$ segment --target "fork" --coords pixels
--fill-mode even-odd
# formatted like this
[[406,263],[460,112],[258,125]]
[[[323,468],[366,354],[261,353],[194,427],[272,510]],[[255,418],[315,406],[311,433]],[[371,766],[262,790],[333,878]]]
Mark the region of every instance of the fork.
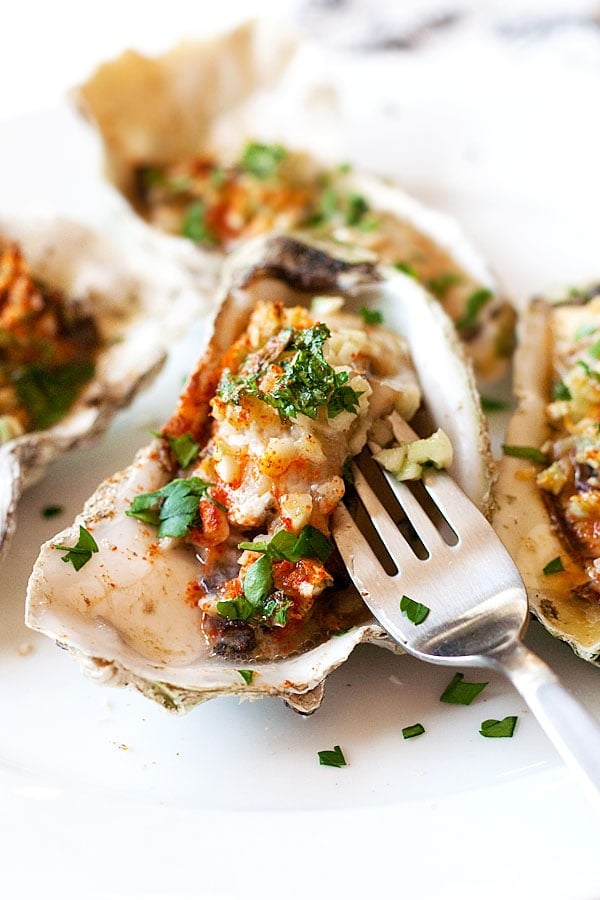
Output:
[[[513,560],[483,514],[445,471],[425,470],[421,488],[411,488],[377,466],[366,449],[360,457],[360,467],[353,463],[354,487],[366,513],[366,518],[358,507],[353,518],[348,504],[340,503],[333,518],[333,537],[350,576],[364,601],[385,630],[408,653],[428,662],[442,665],[487,667],[504,673],[520,693],[564,760],[592,791],[597,803],[600,799],[600,726],[563,686],[549,667],[520,641],[529,619],[525,586]],[[424,620],[416,625],[400,611],[400,597],[406,597],[430,609]],[[417,435],[402,421],[403,437],[413,440]],[[397,515],[392,517],[386,507],[395,506]],[[385,506],[379,496],[391,494]],[[385,480],[373,488],[374,477]],[[371,546],[381,541],[378,552]]]

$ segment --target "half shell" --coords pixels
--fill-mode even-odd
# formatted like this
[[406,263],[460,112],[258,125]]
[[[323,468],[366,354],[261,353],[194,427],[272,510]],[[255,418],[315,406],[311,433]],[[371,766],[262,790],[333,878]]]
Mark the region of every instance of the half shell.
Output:
[[600,654],[600,599],[598,534],[600,527],[600,481],[598,477],[600,408],[598,355],[600,351],[600,288],[596,285],[579,290],[566,292],[554,298],[540,298],[533,301],[523,315],[519,328],[519,344],[515,358],[515,391],[519,404],[505,437],[507,453],[541,456],[537,460],[505,455],[500,463],[494,526],[519,567],[527,588],[531,610],[551,634],[569,643],[579,656],[598,665]]
[[[198,563],[192,548],[183,544],[167,550],[157,550],[156,535],[136,519],[123,515],[137,494],[158,489],[173,477],[155,442],[140,451],[131,467],[102,483],[72,526],[43,546],[29,582],[26,624],[51,636],[72,652],[88,675],[114,685],[131,685],[168,708],[182,711],[220,694],[239,694],[250,698],[271,695],[283,697],[294,709],[309,713],[320,705],[326,675],[343,662],[358,643],[368,641],[391,647],[391,642],[366,610],[348,632],[325,640],[303,653],[264,662],[232,662],[210,655],[201,633],[199,608],[183,601],[188,583],[198,581]],[[355,310],[371,304],[383,313],[386,325],[407,339],[431,420],[447,432],[455,448],[454,474],[481,508],[490,508],[491,473],[488,437],[473,380],[449,319],[411,277],[366,263],[356,264],[285,236],[255,241],[230,258],[210,342],[192,381],[210,380],[214,361],[246,327],[249,312],[261,297],[309,302],[315,294],[342,294]],[[80,524],[93,533],[100,550],[79,572],[64,563],[54,544],[74,545]],[[253,669],[251,684],[246,684],[239,671]]]
[[90,443],[104,432],[115,413],[129,402],[161,368],[170,342],[192,314],[197,315],[203,308],[202,293],[196,286],[202,284],[203,273],[192,266],[183,266],[167,253],[155,252],[149,257],[147,250],[123,245],[116,247],[111,241],[86,227],[69,221],[44,219],[23,221],[8,219],[0,221],[0,235],[21,248],[33,277],[63,295],[66,306],[76,304],[79,310],[93,319],[100,334],[101,344],[94,375],[62,419],[44,430],[26,433],[0,445],[0,556],[5,553],[16,524],[17,503],[24,489],[41,478],[49,464],[65,451]]
[[[220,254],[232,245],[214,231],[230,232],[230,222],[239,220],[239,200],[249,184],[238,184],[239,163],[246,140],[276,142],[303,150],[303,154],[289,151],[282,181],[247,204],[258,211],[246,229],[232,226],[240,239],[271,230],[301,229],[361,248],[366,258],[407,266],[423,284],[435,293],[456,325],[474,363],[478,377],[490,381],[505,374],[513,347],[514,310],[504,298],[494,276],[453,219],[427,208],[386,180],[321,161],[323,131],[336,119],[335,109],[329,110],[326,122],[314,120],[321,101],[309,78],[319,66],[312,57],[302,63],[302,46],[295,55],[291,41],[263,23],[253,22],[210,42],[184,44],[154,59],[130,51],[98,68],[76,95],[81,109],[95,123],[103,143],[108,175],[137,212],[148,221],[179,235],[183,232],[198,242],[198,252],[209,258]],[[233,170],[234,190],[207,201],[205,192],[177,188],[177,196],[157,214],[140,186],[147,175],[174,183],[189,183],[210,159],[215,179],[207,178],[206,190],[214,195],[216,179]],[[209,208],[210,229],[182,225],[182,206],[190,212]],[[324,218],[316,210],[329,209],[336,195],[342,204],[359,202],[367,216],[358,213],[356,204],[349,214]],[[297,200],[300,193],[309,195],[304,205]],[[168,175],[172,167],[183,166],[173,175]]]

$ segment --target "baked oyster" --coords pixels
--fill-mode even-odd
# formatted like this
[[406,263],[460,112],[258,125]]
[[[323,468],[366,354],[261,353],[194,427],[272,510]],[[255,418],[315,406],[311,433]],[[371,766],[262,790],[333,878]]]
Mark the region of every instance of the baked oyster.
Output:
[[569,643],[579,656],[598,665],[600,645],[600,285],[596,284],[550,298],[536,298],[523,315],[515,364],[515,391],[519,405],[507,431],[504,457],[500,463],[497,496],[499,508],[494,518],[494,526],[518,565],[526,585],[532,611],[550,633]]
[[[366,258],[394,265],[415,277],[437,297],[452,318],[482,380],[495,380],[506,372],[513,346],[514,310],[503,297],[493,275],[452,219],[424,207],[389,181],[352,170],[349,166],[318,162],[321,127],[308,124],[298,145],[298,122],[310,114],[289,93],[284,62],[293,57],[287,39],[274,35],[265,43],[262,24],[251,23],[209,43],[185,44],[160,57],[150,58],[130,52],[102,65],[76,93],[81,109],[95,123],[103,143],[108,174],[136,212],[152,226],[190,240],[205,257],[221,256],[250,237],[273,231],[300,230],[313,237],[335,241],[360,249]],[[259,51],[267,42],[269,47],[268,59]],[[289,112],[291,105],[296,109],[292,128]],[[263,97],[270,87],[269,102]]]
[[113,416],[157,373],[165,360],[166,348],[185,320],[203,308],[195,287],[197,274],[169,257],[153,254],[152,263],[134,247],[119,246],[86,227],[66,220],[21,220],[5,218],[0,221],[0,556],[5,553],[16,524],[16,506],[24,489],[42,477],[49,464],[66,450],[88,444],[104,432]]
[[209,343],[161,434],[139,453],[131,467],[102,483],[74,524],[43,545],[28,585],[26,624],[49,635],[71,651],[89,675],[108,684],[131,685],[169,709],[183,711],[217,695],[280,696],[296,710],[307,713],[320,706],[325,678],[360,642],[371,641],[395,649],[348,582],[329,541],[329,518],[344,492],[344,466],[369,438],[383,445],[394,437],[385,415],[394,409],[411,418],[425,399],[428,417],[446,432],[455,449],[452,472],[482,509],[489,509],[491,484],[489,445],[478,396],[450,321],[432,298],[410,276],[362,262],[356,263],[285,235],[253,241],[229,260]]

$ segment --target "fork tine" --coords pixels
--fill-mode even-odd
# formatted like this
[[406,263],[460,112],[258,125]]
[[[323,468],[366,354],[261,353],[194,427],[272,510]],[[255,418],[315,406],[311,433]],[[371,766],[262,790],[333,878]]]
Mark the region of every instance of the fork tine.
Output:
[[[439,532],[410,491],[407,486],[398,481],[387,473],[383,472],[391,491],[404,511],[422,543],[431,554],[447,546]],[[362,473],[358,468],[354,466],[355,488],[377,531],[388,548],[396,543],[400,534],[396,525]]]

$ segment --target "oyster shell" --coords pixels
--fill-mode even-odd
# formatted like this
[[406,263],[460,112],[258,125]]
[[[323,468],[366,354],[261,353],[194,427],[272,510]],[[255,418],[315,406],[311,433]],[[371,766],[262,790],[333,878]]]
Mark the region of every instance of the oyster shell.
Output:
[[76,307],[80,313],[92,319],[101,338],[93,377],[83,386],[76,399],[60,420],[41,430],[26,432],[0,444],[0,556],[5,553],[16,524],[17,504],[23,490],[41,478],[52,461],[67,450],[90,443],[102,434],[117,411],[130,402],[134,395],[150,381],[163,365],[169,343],[193,313],[197,315],[204,306],[195,284],[201,283],[202,273],[191,267],[183,267],[167,254],[155,253],[152,258],[133,246],[114,246],[112,242],[89,228],[63,219],[18,220],[0,219],[0,236],[20,247],[33,278],[62,294],[66,308]]
[[[320,705],[325,677],[346,659],[356,644],[366,641],[394,647],[355,593],[350,593],[351,626],[346,633],[326,637],[307,649],[283,658],[229,660],[210,654],[202,633],[199,605],[183,602],[189,583],[198,583],[200,566],[192,547],[180,543],[167,549],[156,543],[156,531],[126,513],[137,494],[158,490],[173,477],[173,462],[166,463],[157,439],[139,452],[131,467],[102,483],[74,524],[43,546],[28,585],[26,622],[30,627],[45,632],[71,651],[88,675],[114,685],[131,685],[169,709],[182,711],[220,694],[238,694],[248,698],[279,696],[295,709],[308,714]],[[214,393],[217,361],[247,326],[249,312],[259,300],[311,301],[315,294],[342,294],[355,310],[370,304],[383,313],[386,325],[407,340],[431,419],[445,430],[455,446],[453,473],[481,508],[489,509],[492,476],[487,431],[470,371],[450,322],[438,305],[411,277],[367,263],[355,263],[287,236],[272,237],[250,243],[229,260],[210,342],[175,411],[200,432],[206,405],[189,406],[189,396],[213,396],[203,388],[211,384]],[[55,544],[73,546],[81,525],[93,533],[100,550],[79,572],[63,562]],[[241,675],[249,668],[253,674],[249,684]]]
[[[220,255],[241,240],[263,232],[299,229],[361,248],[366,258],[405,266],[436,295],[454,321],[482,380],[494,380],[505,374],[513,347],[514,312],[486,264],[451,217],[432,211],[386,180],[321,161],[323,122],[313,122],[316,89],[303,83],[314,66],[293,66],[304,48],[293,54],[291,40],[254,21],[212,42],[187,43],[153,59],[130,51],[102,65],[78,91],[77,98],[83,112],[95,123],[102,140],[109,177],[139,215],[156,227],[193,239],[204,258]],[[250,144],[262,154],[257,178],[244,173],[244,144],[249,136],[258,141],[274,141],[306,151],[298,154],[280,145]],[[270,149],[286,157],[272,179],[265,175],[263,164]]]
[[519,343],[515,359],[515,391],[519,405],[507,429],[505,451],[510,454],[522,453],[522,458],[506,454],[500,462],[497,495],[498,508],[494,518],[494,527],[518,565],[527,588],[531,610],[551,634],[567,642],[582,659],[600,664],[600,551],[597,537],[600,520],[600,480],[598,476],[600,408],[598,355],[600,351],[600,286],[596,285],[546,298],[536,298],[524,313],[519,328]]

